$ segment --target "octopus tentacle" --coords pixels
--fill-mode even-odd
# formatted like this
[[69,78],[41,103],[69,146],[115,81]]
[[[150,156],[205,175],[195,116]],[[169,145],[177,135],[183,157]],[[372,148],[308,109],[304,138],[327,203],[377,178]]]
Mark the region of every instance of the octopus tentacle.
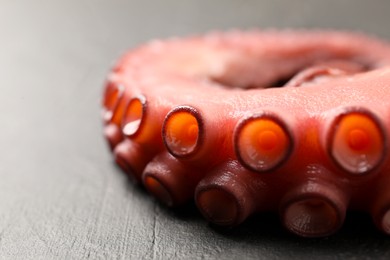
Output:
[[390,112],[390,44],[377,39],[351,33],[324,31],[229,31],[185,38],[151,42],[129,52],[122,57],[110,73],[103,95],[103,111],[104,133],[120,167],[143,184],[150,193],[168,206],[179,206],[193,198],[205,218],[218,225],[231,226],[240,224],[253,213],[267,210],[278,211],[285,227],[296,235],[307,237],[327,236],[337,231],[343,223],[347,208],[370,212],[379,229],[390,235],[390,195],[388,186],[390,163],[389,152]]

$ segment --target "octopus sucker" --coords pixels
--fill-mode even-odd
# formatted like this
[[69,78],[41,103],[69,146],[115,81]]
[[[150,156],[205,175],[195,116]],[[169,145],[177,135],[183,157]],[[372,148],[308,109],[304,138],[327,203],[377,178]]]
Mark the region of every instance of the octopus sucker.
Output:
[[196,185],[203,176],[204,175],[195,168],[191,169],[167,152],[159,154],[150,161],[144,170],[142,177],[143,183],[147,190],[163,203],[169,206],[177,206],[188,202],[193,198]]
[[115,160],[118,165],[121,169],[135,180],[139,182],[142,180],[142,173],[147,165],[152,159],[155,155],[155,152],[150,150],[146,147],[135,142],[131,140],[125,140],[117,145],[113,151]]
[[146,111],[146,98],[143,96],[137,96],[139,97],[134,97],[129,100],[125,108],[121,123],[121,128],[124,136],[128,137],[133,136],[140,131],[141,126],[143,125],[144,115]]
[[195,153],[198,148],[202,145],[204,133],[204,129],[203,120],[199,112],[195,108],[188,106],[179,106],[169,112],[164,121],[162,131],[162,135],[164,143],[167,149],[173,156],[178,157],[187,157]]
[[389,198],[388,191],[384,191],[385,195],[383,198],[378,196],[374,202],[374,205],[371,211],[371,214],[373,218],[375,224],[378,228],[380,230],[386,234],[390,235],[390,204],[388,201]]
[[245,167],[253,171],[264,172],[271,171],[279,166],[288,159],[293,149],[294,143],[291,133],[286,124],[277,116],[270,112],[265,112],[263,111],[242,120],[236,127],[234,135],[235,152],[238,159]]
[[328,149],[329,155],[339,167],[352,174],[365,174],[380,166],[387,153],[386,146],[387,146],[386,135],[380,122],[381,122],[373,113],[361,108],[354,109],[348,107],[347,111],[335,118],[330,131],[329,130]]
[[[184,105],[176,107],[168,113],[164,121],[162,132],[163,141],[167,150],[174,156],[180,159],[187,164],[205,169],[210,169],[228,157],[232,157],[233,153],[231,147],[231,134],[233,131],[233,126],[235,119],[221,117],[220,114],[209,113],[217,109],[222,109],[223,105],[213,104],[209,104],[197,109],[193,106]],[[229,129],[228,133],[224,133]]]
[[104,134],[112,151],[123,139],[122,131],[119,122],[121,122],[123,113],[124,105],[126,102],[126,95],[124,95],[125,89],[123,85],[118,82],[108,80],[106,84],[105,92],[103,96],[102,107],[102,118],[105,123]]
[[364,211],[371,215],[376,226],[386,234],[390,234],[390,160],[389,156],[390,110],[390,43],[376,38],[349,32],[303,30],[267,31],[254,30],[243,32],[237,31],[215,32],[202,36],[152,41],[123,55],[110,73],[103,92],[102,111],[104,133],[118,166],[144,186],[150,194],[169,207],[179,206],[194,200],[201,213],[208,221],[221,226],[238,226],[254,213],[269,211],[278,212],[282,225],[289,231],[301,237],[320,237],[332,235],[343,225],[346,213],[350,209]]
[[286,193],[280,204],[280,213],[283,223],[287,229],[296,234],[305,237],[316,237],[329,235],[337,231],[342,225],[344,221],[349,200],[349,194],[344,189],[343,185],[338,186],[319,178],[316,182],[307,181],[293,188]]
[[254,176],[235,161],[229,161],[221,164],[217,167],[204,178],[200,182],[197,186],[195,193],[195,201],[203,216],[211,222],[218,225],[227,226],[235,226],[243,222],[246,218],[257,210],[259,204],[267,199],[266,190],[258,190],[262,193],[260,195],[255,189],[257,185],[251,180]]
[[120,128],[115,124],[108,124],[104,129],[104,135],[106,138],[108,143],[111,150],[115,150],[114,149],[117,145],[123,141],[123,136]]
[[116,116],[119,120],[121,115],[122,114],[117,111],[119,109],[119,105],[124,95],[124,86],[114,82],[109,81],[107,84],[105,92],[103,97],[103,105],[102,116],[104,121],[107,122],[114,121]]
[[390,190],[388,187],[388,183],[390,182],[389,167],[387,167],[382,176],[377,177],[374,184],[371,188],[371,193],[369,197],[368,205],[367,206],[375,224],[379,230],[388,235],[390,235]]

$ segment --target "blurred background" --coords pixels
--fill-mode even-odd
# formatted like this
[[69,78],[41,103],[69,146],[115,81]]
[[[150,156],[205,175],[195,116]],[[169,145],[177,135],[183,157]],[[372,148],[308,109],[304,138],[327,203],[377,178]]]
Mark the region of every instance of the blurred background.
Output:
[[388,259],[390,255],[390,239],[377,232],[367,215],[352,213],[348,215],[346,224],[338,234],[324,239],[301,239],[287,233],[279,223],[276,214],[257,216],[238,228],[231,230],[219,230],[207,224],[192,204],[180,210],[166,209],[127,179],[112,162],[112,157],[103,138],[100,117],[100,101],[104,80],[111,65],[124,51],[152,39],[203,33],[209,31],[236,28],[329,28],[358,31],[390,39],[390,1],[342,0],[315,1],[303,0],[215,0],[211,1],[169,0],[162,1],[78,0],[56,1],[50,0],[0,0],[0,258],[43,259],[61,258],[68,259],[92,258],[125,259],[162,259],[173,258],[186,259],[241,258],[245,259],[318,258],[363,258]]

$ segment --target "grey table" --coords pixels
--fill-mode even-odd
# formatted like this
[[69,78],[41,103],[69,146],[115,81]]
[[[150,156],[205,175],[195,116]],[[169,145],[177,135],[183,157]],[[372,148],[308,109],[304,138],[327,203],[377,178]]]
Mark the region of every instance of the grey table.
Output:
[[193,1],[176,0],[156,1],[118,1],[90,0],[46,1],[0,0],[0,220],[0,258],[41,259],[119,258],[124,259],[166,259],[170,258],[191,259],[240,258],[244,259],[315,258],[390,258],[390,239],[376,231],[367,215],[351,213],[341,231],[332,237],[320,239],[300,239],[282,229],[275,214],[263,214],[249,219],[244,225],[232,230],[218,229],[207,224],[192,204],[177,210],[170,210],[160,205],[141,188],[129,181],[112,162],[112,157],[102,136],[99,101],[101,97],[102,85],[110,65],[125,50],[154,38],[185,35],[217,29],[263,27],[320,27],[358,30],[390,39],[390,1],[340,0],[323,1],[283,0],[271,1],[241,0]]

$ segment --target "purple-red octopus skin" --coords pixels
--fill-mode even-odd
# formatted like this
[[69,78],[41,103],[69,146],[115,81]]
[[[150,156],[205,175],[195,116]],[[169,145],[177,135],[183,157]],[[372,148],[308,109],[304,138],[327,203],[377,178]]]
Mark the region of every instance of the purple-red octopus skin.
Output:
[[121,58],[109,74],[103,96],[103,110],[104,132],[118,165],[137,181],[142,183],[151,194],[168,206],[179,206],[193,199],[206,219],[218,225],[233,226],[240,224],[255,212],[278,211],[283,225],[290,231],[303,237],[318,237],[331,235],[342,226],[348,209],[367,211],[378,228],[386,234],[390,234],[390,164],[389,151],[390,115],[390,43],[355,33],[331,31],[234,31],[208,34],[180,39],[156,40],[130,51]]

